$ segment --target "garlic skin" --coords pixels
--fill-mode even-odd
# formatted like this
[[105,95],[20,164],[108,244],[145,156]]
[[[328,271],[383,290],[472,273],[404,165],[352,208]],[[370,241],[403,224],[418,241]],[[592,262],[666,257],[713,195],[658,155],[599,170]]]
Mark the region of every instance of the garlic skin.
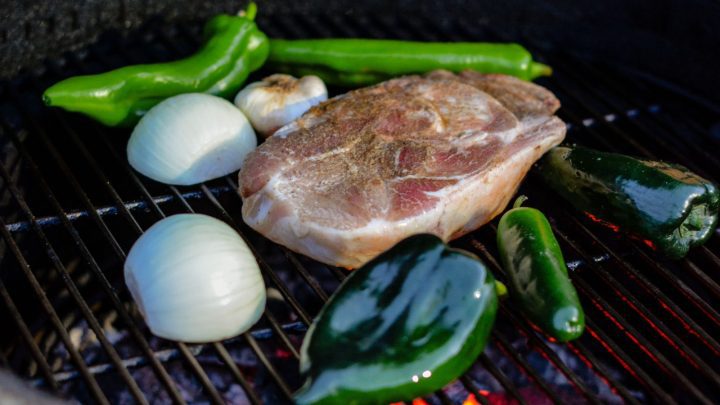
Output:
[[135,170],[152,179],[163,183],[177,185],[190,185],[199,183],[229,174],[240,169],[246,155],[256,147],[257,139],[253,130],[246,117],[231,102],[212,95],[197,93],[190,93],[171,97],[154,106],[140,121],[133,131],[127,146],[127,156],[130,164]]
[[316,76],[305,76],[299,79],[283,74],[274,74],[258,82],[251,83],[238,93],[234,101],[235,105],[246,115],[258,133],[266,138],[274,133],[279,128],[297,119],[312,107],[327,99],[327,90],[322,80]]
[[206,342],[226,339],[243,333],[259,320],[264,310],[266,299],[265,285],[255,258],[241,237],[227,224],[215,218],[200,214],[178,214],[166,218],[151,226],[135,243],[128,254],[124,267],[125,281],[145,320],[152,333],[163,338],[187,342]]

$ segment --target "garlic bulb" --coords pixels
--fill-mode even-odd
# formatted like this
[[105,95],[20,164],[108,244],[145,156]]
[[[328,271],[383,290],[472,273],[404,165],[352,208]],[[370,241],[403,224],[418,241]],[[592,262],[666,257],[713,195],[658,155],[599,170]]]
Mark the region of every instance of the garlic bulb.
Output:
[[322,80],[316,76],[305,76],[299,79],[283,74],[274,74],[258,82],[251,83],[238,93],[234,102],[242,112],[246,114],[252,125],[264,138],[271,135],[279,128],[298,118],[313,106],[327,99],[327,90]]
[[235,336],[249,329],[260,317],[265,307],[266,293],[262,276],[255,258],[241,237],[230,226],[219,220],[202,214],[180,214],[165,218],[152,226],[138,239],[129,252],[124,267],[125,282],[153,334],[164,338],[188,342],[204,342],[221,340]]
[[221,98],[207,94],[191,93],[168,98],[149,110],[134,129],[127,146],[127,154],[130,165],[144,175],[160,182],[178,185],[188,185],[195,184],[225,175],[240,169],[246,155],[256,147],[257,141],[254,132],[245,116],[231,103]]

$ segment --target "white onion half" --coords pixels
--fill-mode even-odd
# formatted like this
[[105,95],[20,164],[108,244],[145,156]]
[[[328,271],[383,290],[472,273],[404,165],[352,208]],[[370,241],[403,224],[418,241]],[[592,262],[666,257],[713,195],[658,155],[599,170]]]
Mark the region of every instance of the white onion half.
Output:
[[240,169],[247,154],[257,146],[256,136],[247,118],[229,101],[208,94],[190,93],[168,98],[149,110],[134,129],[127,146],[127,154],[130,165],[144,175],[162,183],[178,185],[191,185],[229,174]]
[[235,336],[249,329],[261,316],[265,306],[266,296],[264,282],[255,258],[241,237],[230,226],[219,220],[202,214],[180,214],[168,217],[154,224],[136,241],[127,257],[124,268],[125,281],[149,328],[155,335],[169,339],[187,342],[205,342],[221,340]]

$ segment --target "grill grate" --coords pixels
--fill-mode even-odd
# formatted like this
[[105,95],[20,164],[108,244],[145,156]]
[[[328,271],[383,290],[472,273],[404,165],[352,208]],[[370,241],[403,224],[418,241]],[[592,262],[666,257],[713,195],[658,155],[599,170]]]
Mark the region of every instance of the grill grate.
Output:
[[[168,187],[140,177],[128,166],[123,153],[128,131],[104,128],[79,116],[39,108],[40,90],[62,77],[105,70],[125,64],[169,59],[188,54],[196,48],[201,25],[173,26],[152,22],[126,39],[110,33],[90,48],[47,63],[46,70],[24,75],[0,86],[0,135],[7,153],[0,168],[1,186],[8,197],[0,200],[1,266],[0,274],[1,322],[0,361],[39,386],[62,395],[100,403],[197,402],[282,403],[300,383],[297,372],[298,348],[307,325],[348,272],[313,262],[259,236],[242,223],[236,180],[230,176],[195,187]],[[556,346],[533,329],[508,301],[502,305],[491,343],[475,365],[461,380],[423,400],[429,403],[526,403],[609,402],[712,403],[720,387],[719,300],[720,236],[716,234],[705,247],[694,250],[683,262],[666,261],[644,246],[598,228],[543,189],[542,185],[531,173],[521,189],[548,216],[562,246],[587,315],[587,332],[579,341]],[[122,279],[122,264],[133,241],[156,220],[179,212],[201,212],[218,217],[237,229],[255,253],[269,288],[269,303],[259,324],[240,337],[207,345],[189,345],[153,338],[132,303]],[[556,51],[543,56],[556,70],[554,77],[541,81],[562,100],[561,117],[569,124],[568,141],[608,150],[678,162],[717,182],[720,161],[712,152],[720,144],[706,130],[718,120],[718,107],[622,69],[591,62]],[[259,25],[272,37],[390,37],[426,40],[504,40],[464,19],[445,26],[424,17],[394,19],[389,17],[260,15]],[[501,280],[506,278],[495,257],[494,222],[452,243],[478,254]],[[531,46],[531,38],[515,38]]]

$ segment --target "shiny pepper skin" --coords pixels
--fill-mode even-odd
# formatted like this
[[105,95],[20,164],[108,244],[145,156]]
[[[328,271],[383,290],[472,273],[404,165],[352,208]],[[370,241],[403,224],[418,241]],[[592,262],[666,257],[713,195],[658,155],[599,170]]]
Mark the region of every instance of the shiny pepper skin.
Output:
[[444,42],[427,42],[373,39],[308,39],[294,40],[272,39],[268,63],[276,70],[299,76],[312,74],[321,77],[326,84],[350,87],[365,86],[387,80],[395,76],[417,73],[425,73],[439,68],[455,72],[471,69],[484,73],[499,73],[511,75],[526,80],[532,80],[540,76],[550,75],[552,71],[549,66],[533,61],[532,56],[525,48],[515,43]]
[[713,234],[718,222],[718,211],[720,207],[720,192],[717,186],[680,165],[641,159],[619,154],[598,151],[579,147],[557,147],[548,152],[540,162],[539,170],[543,180],[554,191],[594,221],[639,239],[672,259],[684,258],[691,248],[705,243]]
[[210,20],[205,27],[205,44],[196,54],[174,62],[128,66],[100,74],[72,77],[55,84],[44,92],[43,99],[46,105],[60,107],[68,111],[82,113],[108,126],[132,126],[152,107],[166,98],[183,93],[202,92],[228,98],[235,94],[251,72],[260,68],[266,60],[269,50],[269,40],[257,27],[253,20],[256,10],[253,2],[243,16],[219,15]]
[[497,233],[497,242],[502,264],[508,275],[511,299],[519,305],[520,310],[526,317],[550,336],[562,342],[573,340],[581,336],[585,328],[584,313],[575,289],[569,279],[566,265],[559,245],[545,216],[537,209],[520,206],[524,200],[524,196],[518,198],[514,207],[503,215],[499,223]]
[[331,298],[310,327],[301,347],[300,371],[307,381],[294,396],[297,404],[382,404],[411,399],[431,393],[457,378],[473,363],[488,341],[498,306],[494,279],[480,260],[466,252],[448,248],[437,236],[422,234],[407,238],[351,274]]

